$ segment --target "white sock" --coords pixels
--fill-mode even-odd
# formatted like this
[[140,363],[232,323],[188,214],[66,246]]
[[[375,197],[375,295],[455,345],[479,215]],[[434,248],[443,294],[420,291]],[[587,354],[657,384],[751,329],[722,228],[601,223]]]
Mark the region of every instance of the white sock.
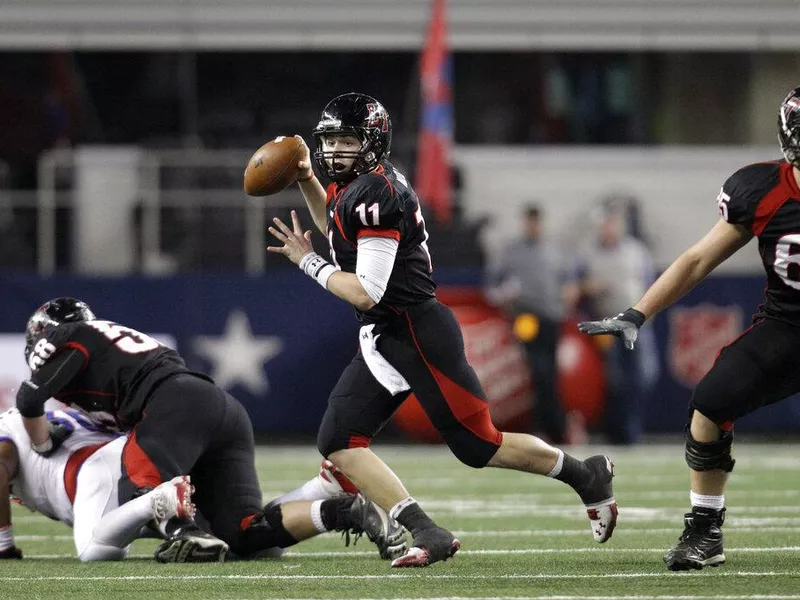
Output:
[[0,552],[8,549],[14,547],[15,544],[14,539],[13,528],[11,524],[6,526],[0,527]]
[[331,493],[325,488],[320,480],[320,476],[316,476],[302,485],[302,486],[283,495],[271,501],[269,505],[282,504],[291,501],[303,500],[307,501],[322,500],[335,497],[337,496]]
[[391,508],[389,512],[389,517],[396,520],[398,515],[407,507],[417,503],[417,501],[412,497],[410,496],[400,501]]
[[312,522],[317,531],[321,533],[324,533],[328,531],[323,522],[321,514],[321,506],[324,500],[315,500],[312,504],[310,510],[310,514]]
[[691,506],[695,507],[700,507],[712,509],[719,511],[725,507],[725,496],[723,495],[716,496],[710,495],[703,495],[690,491],[690,498]]
[[564,460],[564,453],[561,449],[557,449],[558,455],[556,463],[552,470],[545,476],[552,478],[557,477],[560,473],[562,469]]
[[93,540],[100,544],[122,548],[127,546],[137,539],[140,529],[153,518],[153,511],[151,501],[153,490],[124,504],[120,507],[111,511],[104,515],[93,531]]

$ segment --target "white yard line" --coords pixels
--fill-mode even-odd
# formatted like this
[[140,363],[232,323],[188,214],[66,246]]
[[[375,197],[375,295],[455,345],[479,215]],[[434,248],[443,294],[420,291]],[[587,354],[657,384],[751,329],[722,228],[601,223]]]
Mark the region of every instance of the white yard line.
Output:
[[[404,579],[443,580],[535,580],[547,579],[562,580],[627,579],[667,578],[698,577],[692,573],[674,573],[670,572],[656,573],[643,572],[637,573],[577,574],[557,574],[553,575],[541,574],[468,575],[464,574],[437,574],[435,570],[422,573],[409,574],[361,575],[302,575],[234,574],[184,575],[176,574],[162,575],[80,576],[0,577],[0,582],[11,582],[62,581],[66,582],[101,581],[162,581],[233,580],[255,581],[262,580],[381,580]],[[707,578],[770,577],[797,576],[796,572],[763,571],[724,571],[708,575]]]
[[[593,547],[569,548],[487,549],[469,550],[460,550],[459,556],[468,555],[551,555],[558,554],[562,555],[594,553],[613,554],[665,553],[666,548],[619,548]],[[371,557],[376,555],[376,551],[372,550],[364,551],[308,551],[310,552],[288,550],[283,556],[284,559],[319,558]],[[800,546],[758,547],[732,547],[726,546],[726,552],[745,553],[800,552]],[[74,558],[72,554],[27,555],[26,558],[43,560],[50,559],[61,559]],[[139,555],[132,555],[131,558],[150,558],[149,553]]]

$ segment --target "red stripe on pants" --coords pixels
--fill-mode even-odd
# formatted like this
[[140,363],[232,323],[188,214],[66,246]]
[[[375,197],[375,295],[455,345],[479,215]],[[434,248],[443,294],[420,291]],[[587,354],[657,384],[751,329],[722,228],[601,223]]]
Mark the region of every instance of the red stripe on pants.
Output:
[[413,341],[420,356],[433,377],[451,412],[462,425],[479,438],[499,447],[502,443],[503,435],[494,425],[491,419],[488,402],[484,399],[476,396],[455,382],[429,363],[418,341],[409,315],[406,312],[406,318]]
[[122,463],[126,474],[131,481],[137,488],[148,487],[156,488],[162,481],[158,468],[139,445],[137,441],[135,429],[124,447],[122,457]]
[[371,439],[366,436],[360,435],[351,435],[348,441],[348,448],[354,448],[361,447],[366,448],[370,446]]
[[74,501],[77,489],[77,478],[81,467],[86,460],[102,447],[109,442],[103,442],[94,445],[86,446],[77,450],[71,454],[66,464],[63,478],[66,492],[70,503],[74,505]]

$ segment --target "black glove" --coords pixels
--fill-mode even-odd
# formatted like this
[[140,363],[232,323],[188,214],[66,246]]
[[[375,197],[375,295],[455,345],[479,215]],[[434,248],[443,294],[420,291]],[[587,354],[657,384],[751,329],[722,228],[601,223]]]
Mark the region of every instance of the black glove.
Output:
[[11,546],[11,547],[4,550],[0,551],[0,560],[5,559],[22,559],[23,555],[21,550],[15,546]]
[[45,442],[39,446],[32,445],[33,450],[46,458],[52,455],[73,432],[73,428],[64,424],[64,423],[48,421],[49,437],[49,443]]
[[585,321],[578,324],[579,330],[590,335],[603,335],[605,334],[614,335],[623,339],[625,347],[630,350],[633,350],[638,337],[638,330],[644,323],[646,319],[645,315],[636,309],[630,308],[624,312],[612,318],[606,318],[599,321]]

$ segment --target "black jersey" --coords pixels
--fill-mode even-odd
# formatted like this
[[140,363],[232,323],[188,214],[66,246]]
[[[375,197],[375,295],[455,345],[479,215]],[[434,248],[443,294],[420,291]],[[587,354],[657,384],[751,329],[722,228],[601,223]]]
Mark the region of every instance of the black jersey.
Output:
[[379,322],[389,316],[402,313],[409,307],[434,297],[435,284],[431,277],[432,265],[426,241],[428,237],[417,196],[403,175],[389,161],[383,161],[374,171],[360,176],[346,185],[329,185],[327,196],[327,230],[332,261],[345,272],[356,273],[357,243],[361,237],[377,236],[393,238],[400,243],[386,291],[378,304],[366,312],[356,311],[360,321],[367,323]]
[[758,238],[759,250],[767,276],[765,299],[755,316],[774,318],[800,325],[800,191],[794,177],[792,165],[784,161],[751,164],[734,173],[724,184],[718,198],[719,211],[723,219],[730,223],[744,226]]
[[129,428],[141,419],[143,409],[151,392],[163,380],[175,374],[189,372],[183,360],[177,352],[146,335],[127,327],[108,321],[95,320],[69,323],[47,328],[43,336],[56,347],[56,354],[62,350],[72,349],[80,352],[84,358],[84,366],[80,372],[52,395],[59,401],[82,408],[100,422],[110,425],[112,420],[123,429]]

